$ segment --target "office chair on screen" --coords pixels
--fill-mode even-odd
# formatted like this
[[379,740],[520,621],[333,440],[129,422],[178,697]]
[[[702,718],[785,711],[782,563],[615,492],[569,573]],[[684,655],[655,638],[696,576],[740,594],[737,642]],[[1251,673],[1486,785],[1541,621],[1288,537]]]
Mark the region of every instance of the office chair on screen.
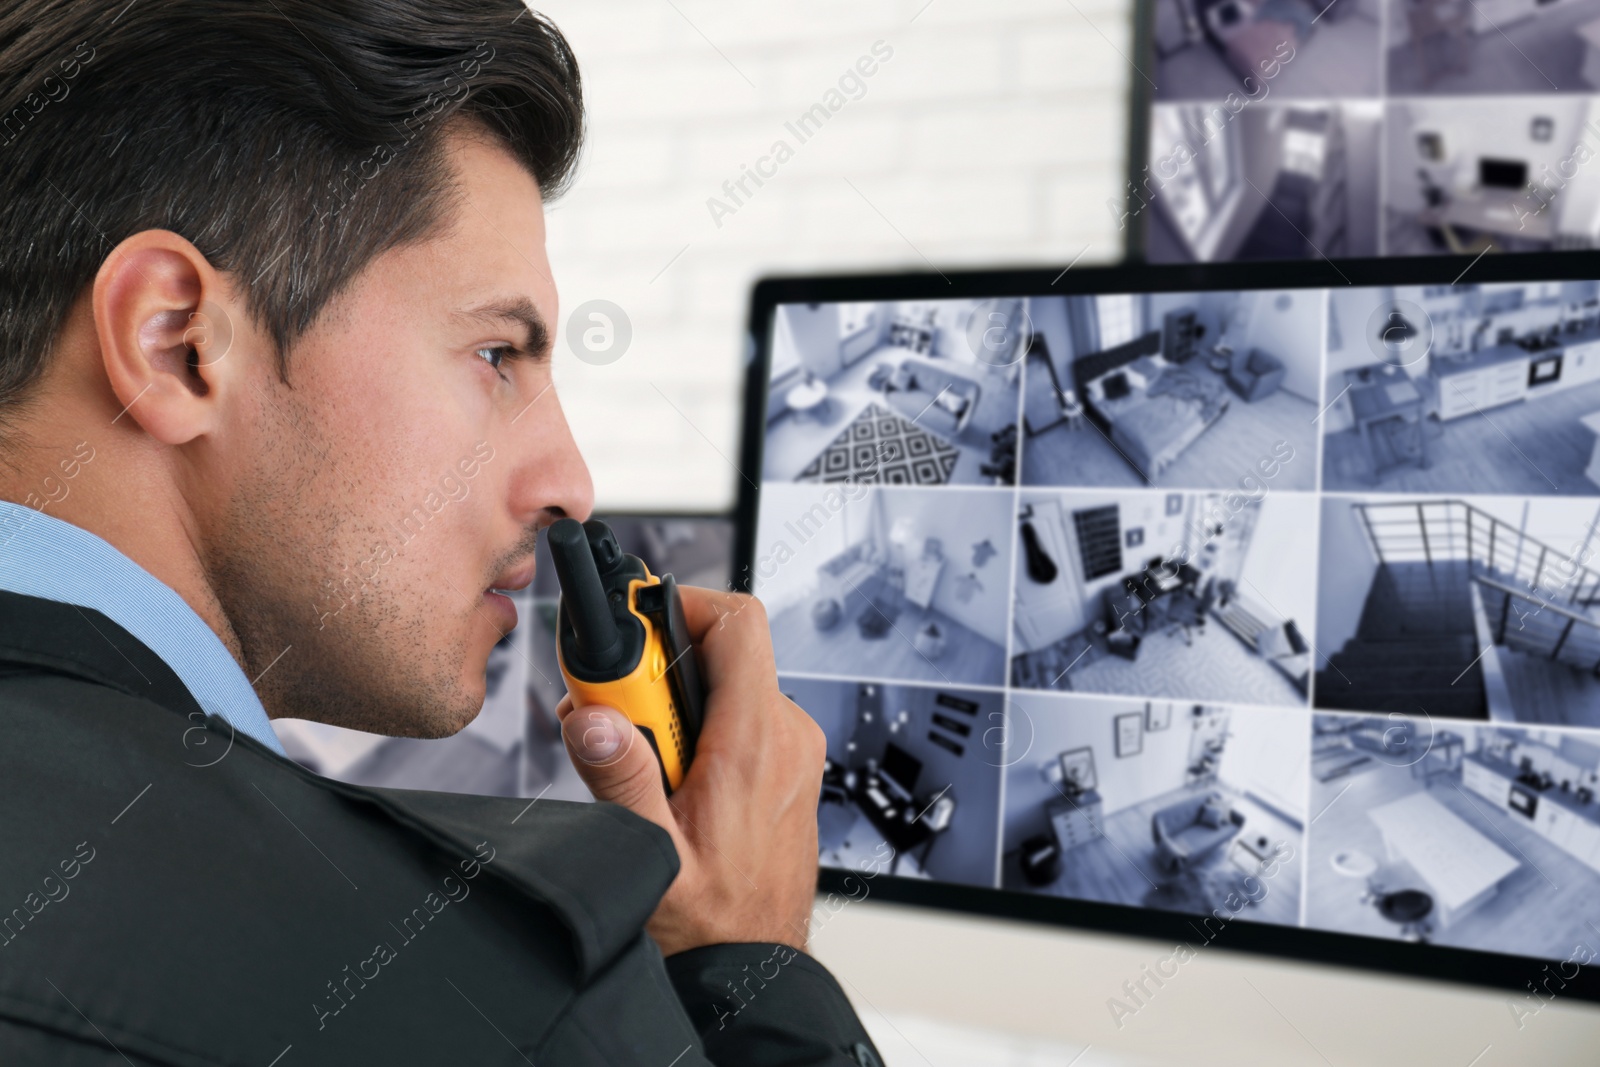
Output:
[[1172,595],[1174,602],[1167,615],[1167,625],[1164,632],[1169,636],[1181,634],[1186,646],[1192,646],[1194,637],[1197,632],[1203,636],[1212,606],[1216,603],[1217,597],[1214,579],[1207,581],[1199,593],[1182,590]]

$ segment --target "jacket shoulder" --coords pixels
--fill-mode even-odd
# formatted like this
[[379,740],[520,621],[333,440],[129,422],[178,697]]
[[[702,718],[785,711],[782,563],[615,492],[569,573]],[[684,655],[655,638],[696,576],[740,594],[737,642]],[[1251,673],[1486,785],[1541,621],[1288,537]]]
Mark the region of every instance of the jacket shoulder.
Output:
[[[512,1050],[482,1018],[491,1018],[518,1048],[533,1051],[596,973],[644,941],[643,924],[677,868],[666,832],[612,806],[455,795],[355,787],[317,777],[197,710],[187,716],[116,687],[13,663],[1,678],[0,809],[24,816],[0,821],[0,935],[0,1015],[20,1033],[54,1033],[69,1041],[98,1042],[97,1028],[128,1055],[158,1063],[268,1062],[288,1045],[316,1048],[312,1062],[497,1062]],[[450,1021],[419,1034],[415,1014],[421,1003]]]

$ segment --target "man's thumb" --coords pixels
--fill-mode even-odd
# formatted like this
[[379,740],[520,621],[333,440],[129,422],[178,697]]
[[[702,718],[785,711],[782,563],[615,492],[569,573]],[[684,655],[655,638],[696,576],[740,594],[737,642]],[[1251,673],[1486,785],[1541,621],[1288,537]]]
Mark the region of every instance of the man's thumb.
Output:
[[661,768],[653,749],[634,725],[619,711],[601,704],[573,709],[563,720],[562,732],[574,766],[596,799],[616,803],[670,830],[673,822],[663,787]]

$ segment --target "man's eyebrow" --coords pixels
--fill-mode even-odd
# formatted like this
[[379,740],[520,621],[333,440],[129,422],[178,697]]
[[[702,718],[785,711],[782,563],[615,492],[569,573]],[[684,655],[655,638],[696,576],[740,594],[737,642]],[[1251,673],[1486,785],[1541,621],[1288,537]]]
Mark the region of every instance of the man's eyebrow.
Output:
[[538,359],[549,356],[551,341],[549,329],[534,303],[526,296],[507,296],[457,311],[455,317],[474,322],[495,325],[510,323],[521,326],[526,332],[524,346],[527,352]]

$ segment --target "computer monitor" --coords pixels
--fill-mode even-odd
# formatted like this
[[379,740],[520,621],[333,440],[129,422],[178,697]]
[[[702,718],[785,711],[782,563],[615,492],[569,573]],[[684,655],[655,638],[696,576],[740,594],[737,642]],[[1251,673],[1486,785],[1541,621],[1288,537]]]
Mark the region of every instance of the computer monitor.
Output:
[[[754,289],[735,573],[764,601],[781,687],[823,727],[832,760],[857,772],[879,757],[884,775],[906,787],[935,780],[954,804],[942,828],[881,824],[882,810],[825,819],[818,840],[824,890],[843,892],[867,875],[883,899],[1507,987],[1559,970],[1565,995],[1600,1000],[1600,781],[1600,462],[1600,287],[1589,255],[1560,254],[770,279]],[[1198,344],[1165,345],[1172,312],[1193,317]],[[1528,371],[1559,351],[1551,378]],[[916,345],[896,323],[918,323]]]
[[[1290,0],[1248,4],[1237,0],[1133,0],[1130,61],[1127,183],[1105,202],[1130,259],[1174,263],[1458,254],[1521,254],[1600,244],[1600,232],[1590,207],[1600,195],[1600,169],[1592,166],[1597,128],[1586,111],[1566,105],[1595,91],[1580,61],[1553,64],[1540,57],[1578,53],[1571,25],[1549,17],[1519,21],[1515,49],[1491,27],[1501,19],[1469,5],[1444,42],[1407,31],[1412,5]],[[1475,184],[1492,192],[1493,205],[1450,205],[1448,190]],[[1519,11],[1549,13],[1542,2],[1528,2]]]
[[1525,161],[1502,159],[1484,157],[1478,160],[1479,176],[1479,185],[1485,188],[1520,190],[1527,184],[1527,165]]
[[901,789],[908,798],[913,794],[922,769],[922,763],[894,743],[890,742],[885,745],[880,772]]

